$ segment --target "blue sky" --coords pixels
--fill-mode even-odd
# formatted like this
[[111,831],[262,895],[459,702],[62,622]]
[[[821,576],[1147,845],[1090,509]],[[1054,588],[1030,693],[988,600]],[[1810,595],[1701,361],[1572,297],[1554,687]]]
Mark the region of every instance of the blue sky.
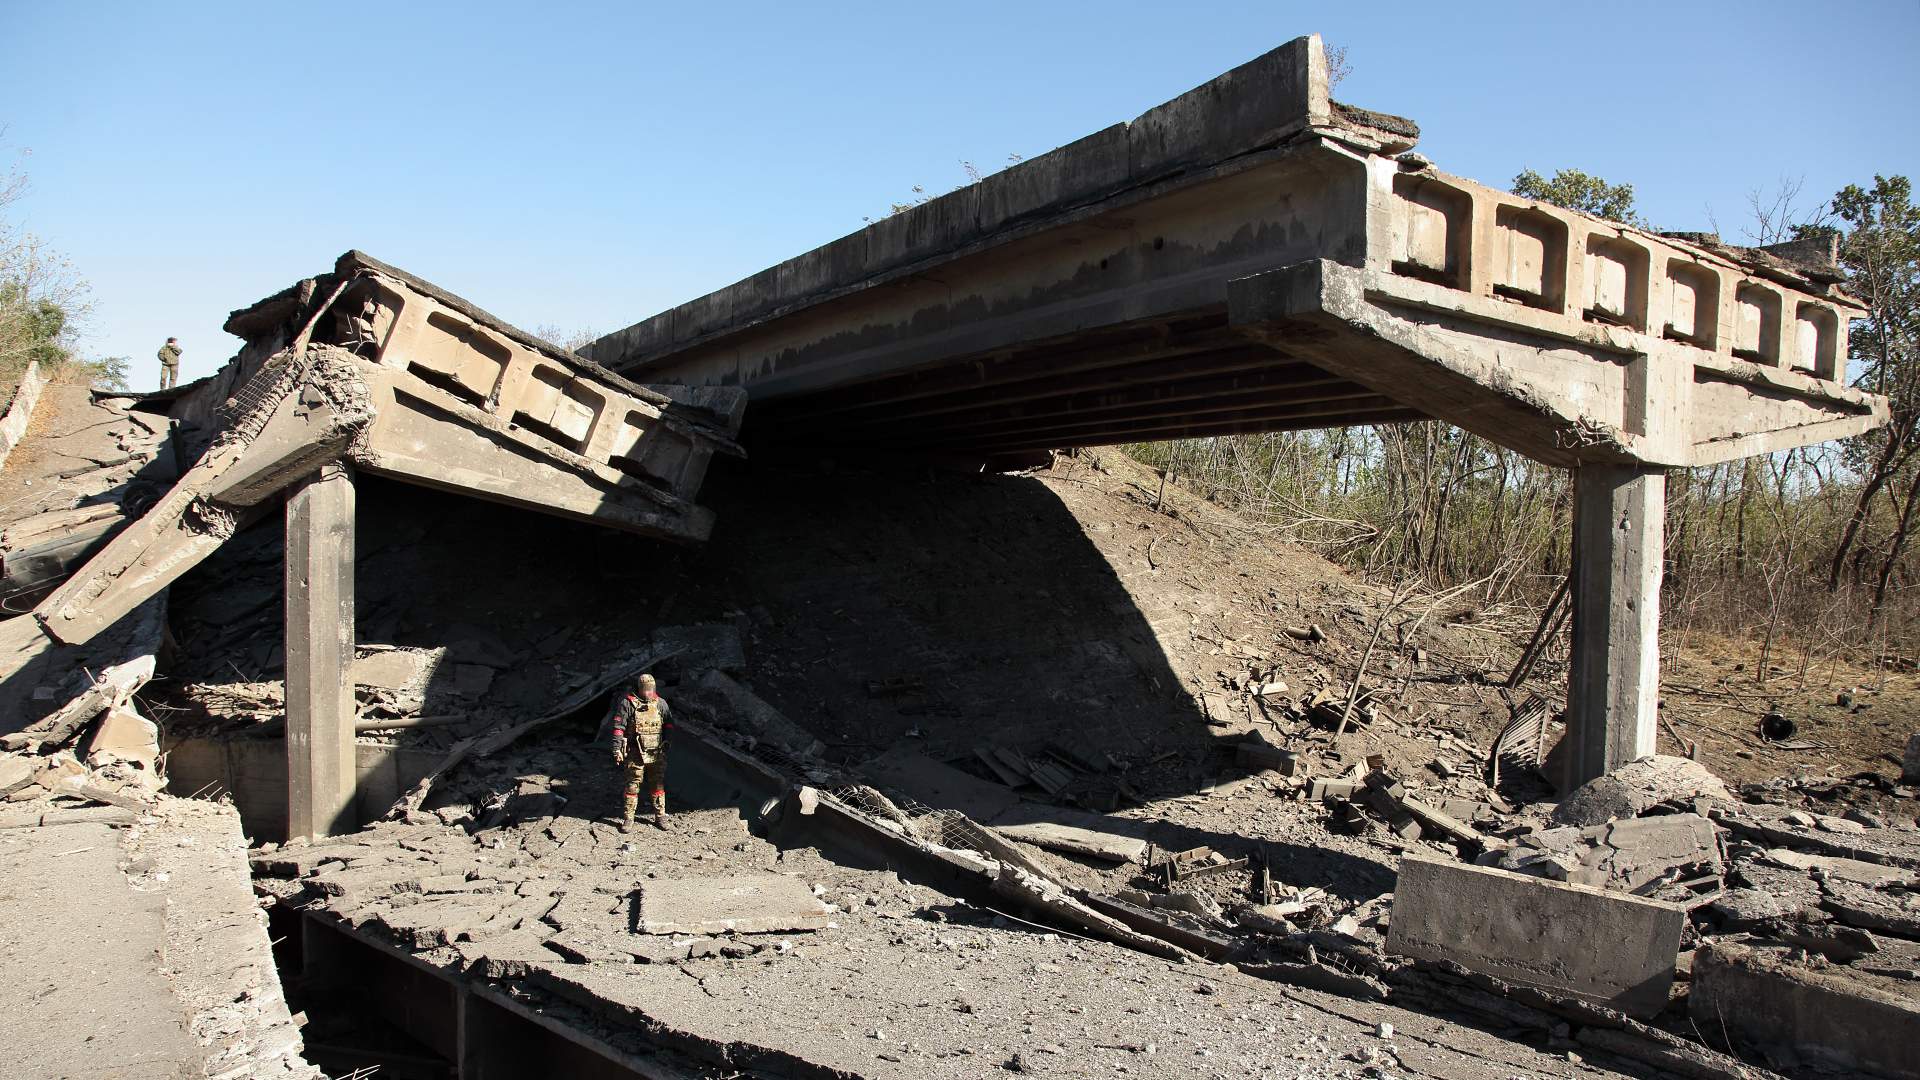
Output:
[[239,343],[218,330],[226,313],[321,269],[355,246],[451,289],[519,325],[611,331],[851,231],[920,184],[939,192],[963,181],[962,158],[991,169],[1014,153],[1031,156],[1138,113],[1303,32],[1346,46],[1353,73],[1335,92],[1342,101],[1411,116],[1423,126],[1422,150],[1447,170],[1502,186],[1523,168],[1577,167],[1635,185],[1643,214],[1663,228],[1743,228],[1749,191],[1800,181],[1809,205],[1876,173],[1920,174],[1915,102],[1920,100],[1920,3],[1304,4],[1167,3],[898,5],[510,3],[351,5],[8,3],[0,8],[0,117],[8,153],[24,150],[33,188],[12,215],[68,256],[93,285],[96,308],[82,344],[92,354],[133,356],[136,387],[154,380],[153,352],[169,333],[184,339],[186,377],[209,374]]

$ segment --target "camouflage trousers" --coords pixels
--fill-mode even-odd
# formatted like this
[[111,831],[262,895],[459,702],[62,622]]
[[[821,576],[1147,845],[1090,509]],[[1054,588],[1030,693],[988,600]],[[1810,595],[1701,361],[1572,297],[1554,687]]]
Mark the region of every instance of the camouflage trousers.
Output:
[[666,800],[664,790],[664,777],[665,767],[664,754],[657,754],[651,763],[643,764],[629,757],[624,766],[627,776],[623,804],[624,820],[632,821],[635,816],[639,795],[644,787],[648,792],[655,815],[664,815],[666,811]]

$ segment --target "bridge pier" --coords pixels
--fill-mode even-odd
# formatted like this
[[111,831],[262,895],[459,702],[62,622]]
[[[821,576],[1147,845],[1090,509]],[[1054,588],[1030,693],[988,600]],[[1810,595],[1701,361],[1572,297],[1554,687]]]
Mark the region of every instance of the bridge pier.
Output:
[[335,461],[296,484],[287,499],[285,514],[285,628],[286,746],[288,770],[288,838],[326,836],[352,829],[357,783],[354,692],[350,670],[355,651],[355,483],[351,466]]
[[1574,469],[1574,504],[1572,652],[1565,741],[1568,787],[1579,785],[1629,761],[1654,752],[1659,692],[1659,604],[1664,542],[1665,471],[1661,468],[1630,464],[1583,463]]

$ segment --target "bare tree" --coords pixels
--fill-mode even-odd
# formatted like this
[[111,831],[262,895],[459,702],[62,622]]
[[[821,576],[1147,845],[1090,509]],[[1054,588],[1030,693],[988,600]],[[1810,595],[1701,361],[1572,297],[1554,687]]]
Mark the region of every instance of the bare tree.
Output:
[[0,378],[11,382],[32,361],[38,360],[49,366],[72,360],[78,328],[90,310],[88,286],[71,265],[41,238],[15,222],[15,207],[28,191],[28,178],[21,164],[26,152],[16,150],[4,176],[0,176]]

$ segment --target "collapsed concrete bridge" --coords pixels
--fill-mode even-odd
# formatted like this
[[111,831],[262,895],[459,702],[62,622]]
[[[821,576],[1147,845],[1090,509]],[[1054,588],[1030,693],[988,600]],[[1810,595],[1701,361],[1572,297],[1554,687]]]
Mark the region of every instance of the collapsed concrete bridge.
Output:
[[1575,473],[1575,647],[1569,698],[1569,767],[1576,782],[1653,751],[1658,682],[1658,612],[1665,469],[1713,463],[1862,433],[1886,421],[1886,403],[1845,383],[1848,323],[1863,310],[1839,290],[1830,250],[1728,248],[1709,236],[1656,234],[1531,201],[1440,172],[1411,151],[1418,133],[1412,122],[1331,102],[1320,39],[1300,38],[1157,108],[603,338],[584,353],[632,378],[745,389],[755,405],[747,435],[755,445],[903,449],[992,464],[1030,460],[1052,448],[1434,418]]
[[330,273],[308,279],[231,316],[226,327],[248,343],[223,371],[174,403],[175,416],[198,417],[211,442],[182,456],[194,462],[148,511],[121,529],[27,616],[0,624],[0,677],[17,684],[25,666],[50,650],[86,644],[152,600],[252,521],[285,505],[286,687],[289,835],[323,835],[354,827],[355,767],[355,473],[365,472],[678,543],[703,541],[712,530],[712,513],[693,502],[714,454],[741,454],[735,439],[746,397],[738,388],[643,387],[527,335],[457,297],[359,252],[347,252]]

